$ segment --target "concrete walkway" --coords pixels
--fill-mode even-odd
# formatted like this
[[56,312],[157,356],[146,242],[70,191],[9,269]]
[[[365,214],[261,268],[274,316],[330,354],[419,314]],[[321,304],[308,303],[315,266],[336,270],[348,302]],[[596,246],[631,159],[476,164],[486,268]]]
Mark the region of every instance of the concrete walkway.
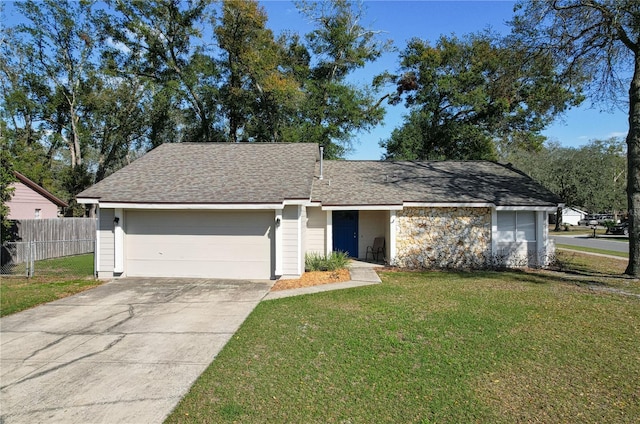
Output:
[[94,289],[0,319],[0,423],[161,423],[186,393],[195,380],[207,367],[273,285],[272,281],[260,282],[221,280],[127,278],[106,283]]
[[376,268],[382,268],[383,265],[354,260],[350,260],[349,267],[351,276],[351,280],[346,282],[326,284],[316,286],[270,292],[265,296],[264,300],[276,299],[301,295],[350,288],[365,286],[380,283],[380,279],[375,271]]

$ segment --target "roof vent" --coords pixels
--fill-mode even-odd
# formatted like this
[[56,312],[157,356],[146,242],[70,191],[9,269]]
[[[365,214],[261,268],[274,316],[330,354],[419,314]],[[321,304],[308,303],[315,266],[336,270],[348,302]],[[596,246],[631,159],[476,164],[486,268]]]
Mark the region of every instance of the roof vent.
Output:
[[320,169],[319,180],[323,180],[323,161],[324,147],[322,146],[320,146]]

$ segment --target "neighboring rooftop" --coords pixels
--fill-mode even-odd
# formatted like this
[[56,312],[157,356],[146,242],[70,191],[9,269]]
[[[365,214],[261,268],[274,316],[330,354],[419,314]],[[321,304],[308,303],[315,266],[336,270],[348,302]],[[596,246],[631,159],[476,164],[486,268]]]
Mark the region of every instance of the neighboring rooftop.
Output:
[[237,203],[280,203],[287,199],[310,199],[315,164],[318,157],[318,144],[308,143],[166,143],[154,149],[136,161],[80,193],[77,197],[98,199],[103,202],[146,203],[196,203],[200,204]]
[[314,182],[312,200],[321,201],[324,206],[375,205],[401,205],[405,202],[444,203],[489,203],[499,206],[556,206],[562,200],[524,174],[505,165],[487,161],[441,161],[419,162],[400,161],[396,162],[384,161],[324,161],[323,179]]
[[31,189],[47,199],[54,204],[59,207],[68,207],[68,204],[51,193],[41,186],[22,174],[14,170],[13,172],[18,181],[22,183]]

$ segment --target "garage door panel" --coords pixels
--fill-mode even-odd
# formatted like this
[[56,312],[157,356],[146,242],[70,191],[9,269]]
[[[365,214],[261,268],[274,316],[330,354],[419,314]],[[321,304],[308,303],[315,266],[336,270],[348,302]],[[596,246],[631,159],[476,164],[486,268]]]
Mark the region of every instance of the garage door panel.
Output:
[[174,237],[168,242],[166,237],[152,236],[154,237],[133,237],[129,244],[130,250],[129,259],[156,259],[171,258],[175,260],[184,260],[193,259],[204,260],[216,258],[220,260],[233,261],[241,261],[261,255],[264,251],[262,245],[245,237],[241,240],[225,237],[215,241],[207,240],[198,241],[188,237]]
[[126,218],[127,231],[126,274],[132,276],[210,277],[225,278],[247,278],[260,279],[271,278],[272,271],[271,250],[271,235],[273,219],[273,212],[235,212],[165,211],[129,211]]
[[227,261],[218,262],[189,260],[179,261],[150,261],[141,260],[131,262],[127,271],[127,275],[135,276],[158,277],[199,278],[217,278],[240,279],[267,279],[271,277],[264,274],[264,263],[260,261],[251,261],[247,260],[234,263]]
[[209,235],[234,237],[239,235],[268,236],[268,231],[263,227],[241,226],[224,226],[224,223],[205,223],[197,225],[186,225],[174,226],[167,228],[160,225],[154,226],[144,226],[133,229],[137,234],[141,232],[147,234],[183,236],[181,235],[198,236],[211,236]]

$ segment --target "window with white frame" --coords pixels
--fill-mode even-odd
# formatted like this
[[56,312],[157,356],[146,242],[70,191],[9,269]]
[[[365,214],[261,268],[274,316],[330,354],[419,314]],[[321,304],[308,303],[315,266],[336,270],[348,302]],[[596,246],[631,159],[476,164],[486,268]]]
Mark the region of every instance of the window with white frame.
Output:
[[496,242],[536,242],[536,219],[535,212],[529,211],[497,211],[497,225]]
[[35,209],[35,214],[34,212],[35,218],[36,219],[40,219],[41,217],[41,209]]

